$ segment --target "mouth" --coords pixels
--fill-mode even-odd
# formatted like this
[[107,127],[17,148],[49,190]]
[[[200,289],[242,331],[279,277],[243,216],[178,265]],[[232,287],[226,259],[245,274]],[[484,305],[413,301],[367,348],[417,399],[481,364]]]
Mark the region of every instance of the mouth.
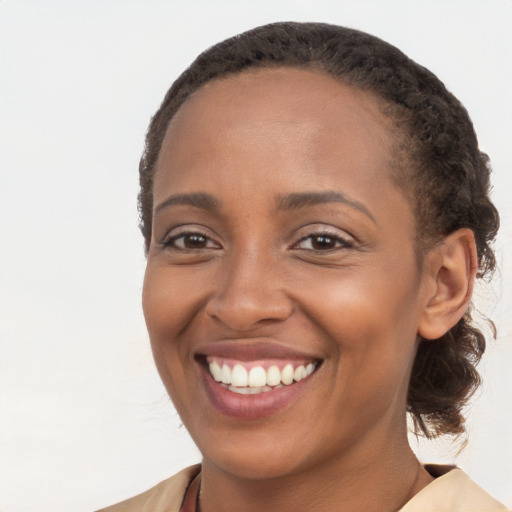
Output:
[[273,414],[295,402],[302,393],[313,385],[314,377],[323,363],[322,359],[270,344],[245,344],[217,342],[202,350],[195,358],[200,367],[205,391],[210,403],[219,412],[227,416],[252,420]]

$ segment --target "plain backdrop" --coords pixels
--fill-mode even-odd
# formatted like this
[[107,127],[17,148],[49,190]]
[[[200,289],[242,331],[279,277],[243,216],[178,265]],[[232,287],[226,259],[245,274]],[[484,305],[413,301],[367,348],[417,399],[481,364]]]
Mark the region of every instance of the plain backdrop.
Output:
[[470,409],[469,444],[459,457],[452,441],[413,444],[423,461],[456,462],[493,495],[512,507],[512,209],[512,149],[512,0],[352,0],[257,0],[183,0],[177,1],[135,0],[0,0],[0,512],[87,512],[142,491],[200,458],[169,401],[154,369],[140,306],[144,258],[136,208],[138,163],[147,124],[174,78],[207,46],[256,25],[281,20],[323,21],[355,27],[384,38],[436,73],[467,107],[473,119],[483,149],[490,154],[494,169],[494,198],[502,214],[502,230],[496,246],[501,270],[485,293],[480,290],[477,304],[496,321],[499,333],[483,363],[484,385]]

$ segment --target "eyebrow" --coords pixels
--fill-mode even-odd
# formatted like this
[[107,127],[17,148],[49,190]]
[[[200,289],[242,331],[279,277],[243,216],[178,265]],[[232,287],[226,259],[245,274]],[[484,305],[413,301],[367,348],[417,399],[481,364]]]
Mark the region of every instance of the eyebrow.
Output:
[[368,209],[363,204],[356,200],[350,198],[340,192],[334,191],[324,191],[320,192],[315,192],[293,193],[285,196],[281,196],[278,200],[278,210],[295,210],[314,206],[326,203],[343,203],[363,213],[376,224],[377,223],[374,217]]
[[[350,198],[340,192],[334,191],[324,191],[320,192],[312,192],[294,193],[278,197],[277,210],[296,210],[327,203],[340,203],[345,204],[363,213],[376,224],[376,220],[369,210],[360,202]],[[176,205],[188,205],[211,212],[219,210],[219,203],[215,197],[206,193],[191,193],[189,194],[176,194],[169,197],[156,206],[155,213],[165,208]]]
[[209,194],[203,193],[193,193],[189,194],[176,194],[169,197],[156,206],[155,213],[165,208],[176,205],[189,205],[212,212],[218,209],[218,202],[214,197]]

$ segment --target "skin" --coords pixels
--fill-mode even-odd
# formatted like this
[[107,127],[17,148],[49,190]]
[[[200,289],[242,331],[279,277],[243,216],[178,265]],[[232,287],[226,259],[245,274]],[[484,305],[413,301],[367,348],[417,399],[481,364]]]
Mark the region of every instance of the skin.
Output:
[[[320,72],[294,69],[275,69],[246,72],[209,83],[187,100],[170,123],[158,161],[154,185],[154,220],[143,293],[143,306],[157,369],[181,418],[203,455],[201,511],[396,510],[433,479],[419,465],[408,445],[405,418],[407,386],[420,332],[436,338],[447,326],[428,312],[449,309],[454,323],[465,309],[445,306],[449,300],[467,301],[471,290],[452,292],[455,279],[446,269],[444,253],[438,249],[419,263],[414,245],[415,223],[410,204],[391,179],[393,133],[389,121],[382,115],[377,97],[343,84]],[[262,340],[297,349],[323,362],[304,387],[299,398],[274,414],[248,421],[221,414],[208,399],[195,355],[206,345],[223,340],[241,344]],[[279,208],[279,200],[292,194],[328,191],[342,194],[349,202],[330,201],[289,209]],[[174,194],[210,194],[218,205],[211,211],[193,204],[163,204]],[[466,259],[471,237],[464,232],[454,252]],[[444,286],[439,286],[440,267],[449,278]],[[201,233],[195,242],[186,233]],[[331,238],[322,244],[322,233]]]

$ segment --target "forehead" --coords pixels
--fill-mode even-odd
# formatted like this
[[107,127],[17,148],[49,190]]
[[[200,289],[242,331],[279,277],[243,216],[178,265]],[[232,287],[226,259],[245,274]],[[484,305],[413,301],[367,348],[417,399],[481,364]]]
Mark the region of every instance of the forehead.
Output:
[[346,84],[321,71],[295,68],[276,68],[251,70],[209,82],[188,98],[170,122],[158,160],[156,180],[159,180],[158,168],[171,166],[177,170],[193,165],[196,159],[203,167],[205,155],[210,160],[215,157],[224,158],[234,150],[248,152],[247,156],[259,162],[270,159],[274,164],[277,155],[281,161],[291,156],[296,164],[302,159],[305,163],[315,160],[326,168],[331,160],[348,165],[356,158],[358,166],[391,166],[391,148],[393,141],[393,131],[391,121],[382,114],[380,99],[374,94]]
[[221,193],[226,182],[235,179],[239,188],[247,185],[249,194],[256,178],[262,183],[267,181],[284,193],[303,188],[341,188],[350,193],[352,189],[364,189],[364,194],[381,194],[383,181],[391,183],[389,178],[392,161],[393,130],[391,120],[383,114],[381,100],[374,94],[346,84],[322,71],[296,68],[274,68],[252,70],[211,81],[193,94],[182,106],[170,122],[157,164],[154,186],[155,203],[172,188],[194,191],[201,187],[199,181],[207,180],[213,193],[217,182]]
[[287,67],[275,68],[252,69],[210,81],[192,94],[178,110],[170,122],[168,135],[172,136],[177,125],[183,128],[188,128],[195,123],[194,132],[198,128],[197,123],[211,122],[238,123],[242,114],[245,121],[251,121],[254,135],[258,133],[257,125],[268,128],[272,125],[294,122],[304,127],[309,124],[312,129],[345,127],[356,132],[365,132],[370,137],[377,137],[382,141],[391,137],[391,121],[382,114],[382,100],[375,94],[347,84],[320,70]]

